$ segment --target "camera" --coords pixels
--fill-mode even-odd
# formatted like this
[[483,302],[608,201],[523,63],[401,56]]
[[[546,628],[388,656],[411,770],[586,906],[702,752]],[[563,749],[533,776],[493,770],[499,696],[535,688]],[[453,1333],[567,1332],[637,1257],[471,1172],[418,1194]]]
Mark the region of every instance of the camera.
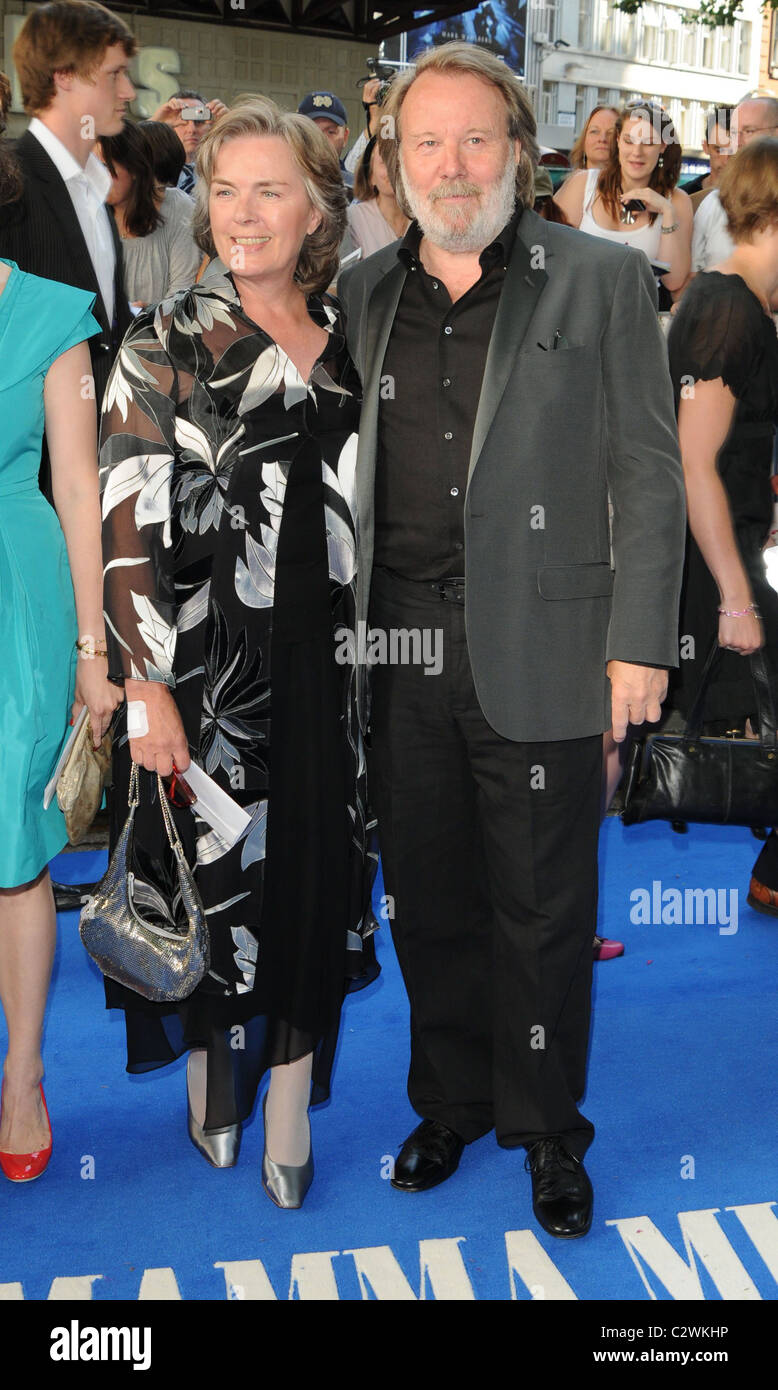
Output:
[[386,83],[396,75],[396,68],[377,59],[371,57],[366,59],[366,65],[368,69],[367,75],[357,80],[356,86],[361,87],[367,82],[377,78]]
[[210,122],[213,118],[213,114],[207,106],[195,105],[190,105],[181,108],[179,115],[181,120],[187,122],[191,121],[198,122]]

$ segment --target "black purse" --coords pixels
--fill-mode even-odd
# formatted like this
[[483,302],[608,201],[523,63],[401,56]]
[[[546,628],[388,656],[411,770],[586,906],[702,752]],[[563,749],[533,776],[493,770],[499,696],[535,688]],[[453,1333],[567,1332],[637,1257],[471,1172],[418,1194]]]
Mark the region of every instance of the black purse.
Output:
[[723,649],[715,642],[706,661],[699,687],[683,733],[675,735],[663,733],[649,734],[633,746],[627,766],[622,821],[626,826],[654,819],[667,820],[682,831],[687,821],[765,829],[778,824],[778,741],[776,735],[775,703],[763,651],[755,652],[748,658],[756,697],[759,739],[701,736],[706,695]]

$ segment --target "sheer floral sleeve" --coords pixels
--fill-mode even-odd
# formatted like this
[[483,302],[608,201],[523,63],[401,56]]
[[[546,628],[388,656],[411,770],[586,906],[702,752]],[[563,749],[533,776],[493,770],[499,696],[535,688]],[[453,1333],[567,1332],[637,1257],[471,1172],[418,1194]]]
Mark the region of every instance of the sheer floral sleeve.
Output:
[[102,498],[105,613],[110,676],[159,681],[174,685],[173,667],[176,638],[176,611],[172,561],[171,486],[175,456],[175,413],[178,376],[154,329],[154,310],[140,315],[126,335],[109,380],[103,407],[100,455],[100,477]]

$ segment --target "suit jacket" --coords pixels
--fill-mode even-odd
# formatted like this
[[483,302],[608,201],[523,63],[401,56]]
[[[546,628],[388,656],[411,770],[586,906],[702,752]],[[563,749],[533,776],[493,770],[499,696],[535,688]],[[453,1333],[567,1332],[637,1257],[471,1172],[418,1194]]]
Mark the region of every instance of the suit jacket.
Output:
[[132,320],[123,282],[121,245],[112,212],[108,209],[115,252],[114,294],[115,298],[114,326],[109,323],[96,276],[74,207],[65,183],[53,162],[36,138],[27,131],[15,144],[15,154],[23,174],[24,192],[19,202],[0,208],[0,255],[17,263],[24,271],[92,292],[97,296],[93,312],[101,328],[100,334],[88,340],[92,364],[98,413],[112,365],[122,339]]
[[[522,215],[493,326],[474,428],[465,503],[466,630],[475,686],[484,715],[497,732],[516,741],[559,740],[598,734],[610,726],[610,687],[604,667],[610,658],[664,667],[678,664],[677,616],[685,543],[685,504],[667,352],[656,311],[656,288],[644,253],[547,222],[528,209]],[[358,533],[361,549],[357,619],[367,621],[373,552],[375,476],[383,361],[406,274],[394,244],[344,272],[338,285],[348,322],[349,344],[365,385],[357,464]],[[609,494],[613,504],[612,549],[609,534]],[[425,457],[423,439],[419,440],[419,467]]]

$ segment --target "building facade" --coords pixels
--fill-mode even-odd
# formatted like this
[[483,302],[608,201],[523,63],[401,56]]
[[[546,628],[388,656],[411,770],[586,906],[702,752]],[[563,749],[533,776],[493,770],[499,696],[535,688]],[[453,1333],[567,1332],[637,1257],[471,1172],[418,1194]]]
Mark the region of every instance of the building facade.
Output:
[[[200,91],[207,100],[217,97],[230,104],[243,92],[261,93],[274,99],[283,109],[294,110],[307,91],[331,90],[341,98],[349,114],[351,138],[356,139],[364,124],[357,79],[366,75],[366,57],[375,55],[376,45],[256,29],[236,23],[228,26],[211,22],[190,22],[122,12],[122,16],[143,48],[133,64],[132,73],[139,94],[131,109],[138,118],[148,116],[179,87]],[[0,0],[0,67],[13,80],[11,49],[26,12],[36,7],[21,0]],[[10,135],[19,135],[27,123],[18,98],[18,88],[9,127]]]
[[530,0],[528,15],[527,81],[535,98],[541,143],[568,151],[594,105],[606,103],[618,107],[636,97],[659,99],[670,113],[685,152],[700,152],[706,113],[715,106],[732,105],[758,86],[763,26],[759,0],[743,0],[743,18],[727,29],[708,29],[692,18],[697,8],[696,0],[674,0],[670,5],[651,0],[634,16],[616,10],[610,0]]

